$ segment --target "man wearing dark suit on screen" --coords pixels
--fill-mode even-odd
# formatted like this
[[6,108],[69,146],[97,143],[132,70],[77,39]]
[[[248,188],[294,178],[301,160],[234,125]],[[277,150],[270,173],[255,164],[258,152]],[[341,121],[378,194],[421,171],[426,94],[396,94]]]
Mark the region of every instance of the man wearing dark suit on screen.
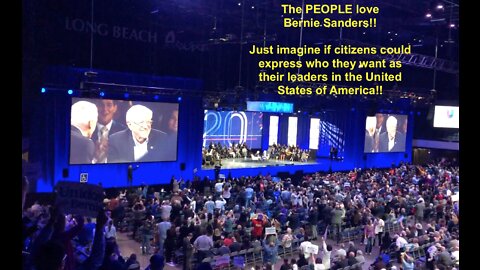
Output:
[[126,126],[114,120],[113,119],[117,111],[117,101],[110,99],[98,99],[96,104],[98,111],[98,120],[95,131],[93,132],[92,139],[95,143],[96,148],[95,153],[94,163],[107,163],[108,144],[108,140],[109,136],[117,132],[127,129]]
[[109,136],[115,133],[126,129],[127,127],[125,125],[114,120],[113,119],[117,111],[117,101],[109,99],[103,99],[96,103],[98,111],[98,121],[94,132],[92,135],[92,140],[97,141],[100,136],[101,138],[101,130],[104,126],[108,127],[108,134]]
[[85,101],[78,101],[72,105],[71,110],[70,157],[70,164],[92,164],[95,150],[95,145],[91,138],[92,134],[97,122],[98,113],[95,104]]
[[405,142],[406,138],[404,133],[397,131],[397,119],[393,116],[389,116],[386,122],[386,127],[387,131],[381,134],[379,140],[380,140],[379,151],[382,152],[405,152]]
[[167,161],[171,161],[176,160],[176,143],[174,144],[169,140],[166,133],[158,130],[152,129],[152,123],[153,111],[142,105],[134,105],[126,112],[126,120],[128,129],[112,134],[109,138],[108,159],[108,163],[129,162]]

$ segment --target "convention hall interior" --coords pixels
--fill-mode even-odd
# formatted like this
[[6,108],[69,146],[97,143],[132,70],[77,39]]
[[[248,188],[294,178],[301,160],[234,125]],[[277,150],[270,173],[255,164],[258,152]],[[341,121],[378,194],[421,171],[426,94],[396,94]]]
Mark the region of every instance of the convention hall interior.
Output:
[[[459,269],[459,0],[385,0],[371,1],[251,0],[97,1],[40,0],[22,2],[22,269],[125,269],[351,269]],[[377,80],[321,80],[345,73],[378,76]],[[337,22],[368,21],[368,27],[328,26],[324,18]],[[286,22],[320,20],[324,27],[294,26]],[[369,88],[375,92],[320,92],[314,90]],[[367,14],[349,13],[347,7],[369,6]],[[310,68],[300,63],[317,60],[330,64]],[[324,52],[315,54],[300,51],[308,47]],[[358,66],[361,61],[378,64],[367,68]],[[279,48],[289,49],[291,54],[273,53]],[[336,53],[325,53],[328,46]]]

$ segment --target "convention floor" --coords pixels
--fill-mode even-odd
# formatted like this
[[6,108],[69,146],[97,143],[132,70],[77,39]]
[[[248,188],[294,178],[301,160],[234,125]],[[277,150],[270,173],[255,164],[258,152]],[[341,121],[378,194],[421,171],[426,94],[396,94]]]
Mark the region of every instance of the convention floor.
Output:
[[[136,254],[142,270],[146,268],[149,263],[149,259],[151,255],[141,255],[140,243],[137,242],[129,238],[126,233],[117,233],[117,242],[122,253],[122,256],[127,257],[134,253]],[[367,270],[374,260],[377,255],[378,255],[379,249],[376,245],[373,249],[371,256],[364,254],[366,261],[363,267],[363,270]],[[168,270],[172,269],[182,269],[182,265],[172,266],[166,264],[164,269]],[[275,270],[280,269],[283,262],[282,260],[279,260],[275,266]],[[327,240],[329,244],[333,244],[334,250],[338,249],[338,245],[336,245],[332,240]],[[359,246],[362,251],[366,248],[357,241],[355,243],[358,248]],[[313,243],[318,245],[320,241],[313,241]]]

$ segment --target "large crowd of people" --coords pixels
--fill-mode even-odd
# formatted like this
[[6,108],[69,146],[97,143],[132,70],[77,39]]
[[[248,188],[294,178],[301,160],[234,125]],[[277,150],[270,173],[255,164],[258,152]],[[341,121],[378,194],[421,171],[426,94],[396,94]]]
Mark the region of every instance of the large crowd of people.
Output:
[[[144,185],[107,196],[104,201],[106,207],[99,212],[94,224],[90,218],[69,215],[58,208],[34,203],[23,210],[23,269],[93,269],[162,269],[167,264],[183,269],[210,269],[212,260],[218,256],[245,253],[254,249],[263,262],[253,264],[254,269],[272,269],[272,265],[282,263],[281,269],[302,269],[308,265],[314,269],[344,269],[349,266],[367,269],[459,269],[459,207],[456,195],[459,183],[459,167],[444,161],[424,166],[404,164],[387,169],[368,169],[345,172],[305,174],[301,179],[283,179],[277,183],[270,175],[247,176],[215,181],[195,179],[187,182],[172,179],[169,189],[158,189]],[[117,232],[127,232],[141,244],[141,253],[123,257],[116,242]],[[379,247],[373,265],[365,265],[365,256],[372,256],[373,247]],[[140,265],[136,256],[150,256],[150,266]],[[353,228],[358,231],[358,237],[348,238]],[[396,229],[389,229],[391,224],[397,225]]]

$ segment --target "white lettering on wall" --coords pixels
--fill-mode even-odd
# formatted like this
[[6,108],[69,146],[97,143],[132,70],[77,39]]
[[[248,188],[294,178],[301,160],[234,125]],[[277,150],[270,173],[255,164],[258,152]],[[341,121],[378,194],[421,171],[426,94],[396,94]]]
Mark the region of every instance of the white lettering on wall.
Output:
[[110,27],[107,23],[91,23],[90,21],[77,18],[73,18],[65,17],[65,30],[69,31],[87,33],[92,33],[102,36],[106,37],[110,35],[114,38],[137,41],[147,43],[152,43],[156,44],[158,41],[158,37],[157,32],[150,31],[142,29],[131,28],[123,26],[114,25]]
[[[82,33],[93,33],[100,36],[126,40],[131,40],[139,42],[157,44],[158,42],[158,33],[154,31],[149,31],[144,29],[140,29],[117,25],[113,25],[111,26],[105,23],[94,23],[83,19],[66,17],[64,27],[66,31],[70,31]],[[192,42],[181,42],[176,39],[176,35],[174,31],[168,31],[163,39],[165,47],[177,49],[177,50],[193,52],[198,51],[203,52],[208,50],[208,45],[204,43]]]

